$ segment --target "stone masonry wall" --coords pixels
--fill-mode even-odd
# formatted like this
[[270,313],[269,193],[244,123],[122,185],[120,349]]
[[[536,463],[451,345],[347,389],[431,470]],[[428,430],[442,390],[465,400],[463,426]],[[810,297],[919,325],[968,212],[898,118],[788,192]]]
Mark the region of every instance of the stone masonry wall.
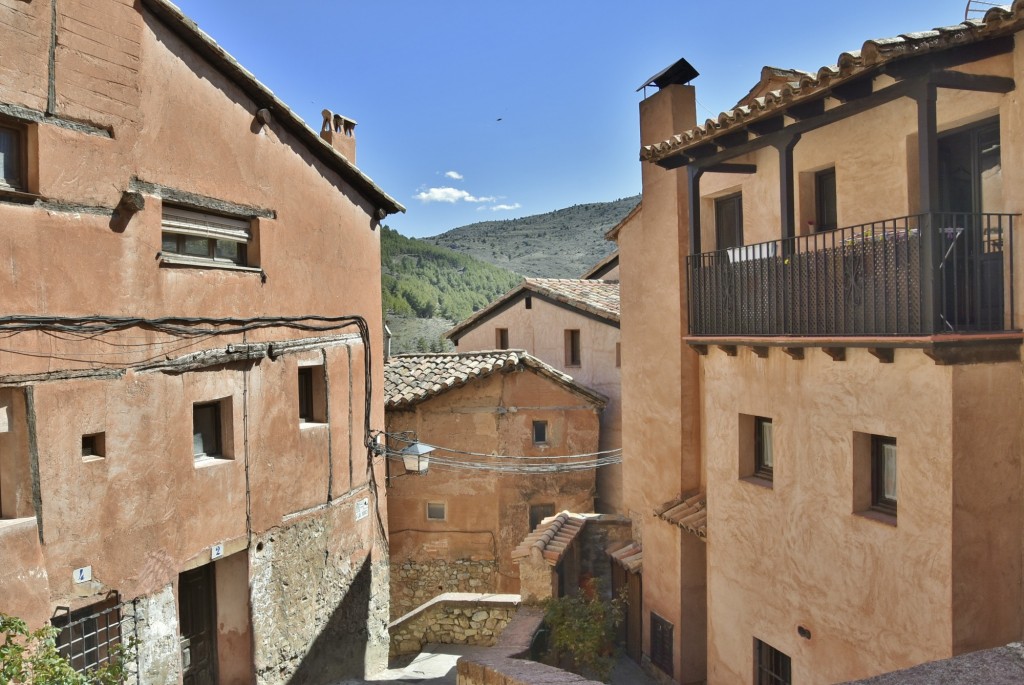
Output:
[[289,682],[310,685],[332,683],[386,667],[388,563],[377,560],[379,550],[369,551],[369,525],[354,530],[352,507],[345,505],[329,507],[285,526],[255,536],[250,549],[251,603],[256,681],[257,685],[284,685]]
[[598,681],[593,681],[567,671],[529,660],[532,640],[543,620],[543,609],[536,607],[523,607],[501,635],[495,647],[474,650],[460,658],[457,664],[457,685],[599,685]]
[[[418,653],[425,644],[460,644],[484,646],[492,646],[518,610],[518,596],[512,595],[489,596],[485,595],[469,595],[465,593],[450,593],[436,598],[415,613],[407,616],[391,625],[391,656]],[[505,599],[484,600],[483,597],[496,597]]]
[[495,592],[497,587],[497,562],[493,560],[476,560],[460,559],[452,561],[436,559],[425,561],[409,560],[391,564],[391,619],[395,620],[442,593],[457,592],[470,593]]

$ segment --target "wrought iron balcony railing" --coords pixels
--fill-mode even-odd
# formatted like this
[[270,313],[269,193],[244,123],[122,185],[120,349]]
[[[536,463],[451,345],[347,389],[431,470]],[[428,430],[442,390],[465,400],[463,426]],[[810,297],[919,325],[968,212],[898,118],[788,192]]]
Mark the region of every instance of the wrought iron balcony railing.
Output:
[[1011,330],[1014,310],[1013,281],[1013,214],[930,213],[897,218],[803,236],[688,256],[690,334],[696,336],[888,336]]

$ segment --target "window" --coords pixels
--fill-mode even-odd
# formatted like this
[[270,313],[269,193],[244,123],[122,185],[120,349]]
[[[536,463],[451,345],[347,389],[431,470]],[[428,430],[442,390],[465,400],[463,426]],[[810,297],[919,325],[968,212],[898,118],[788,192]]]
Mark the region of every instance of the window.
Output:
[[615,346],[615,367],[620,369],[621,365],[621,344],[617,342]]
[[530,505],[529,512],[529,526],[530,531],[535,530],[540,523],[546,518],[554,516],[555,512],[555,504],[550,503],[538,504]]
[[210,402],[193,405],[193,453],[196,460],[222,456],[221,413],[220,402]]
[[716,250],[721,250],[743,246],[743,224],[742,197],[741,193],[715,199]]
[[445,503],[431,502],[427,504],[426,515],[428,520],[442,521],[446,520],[446,507]]
[[505,350],[509,348],[509,333],[507,328],[498,328],[496,331],[496,349]]
[[526,297],[525,295],[525,309],[529,310],[532,309],[532,296],[527,295]]
[[120,615],[120,605],[112,598],[53,618],[50,623],[60,631],[56,639],[56,646],[60,654],[69,661],[74,669],[80,673],[99,667],[109,662],[117,646],[121,644]]
[[547,444],[548,440],[548,425],[547,421],[533,421],[532,426],[533,440],[534,444]]
[[82,436],[81,445],[81,454],[84,460],[103,458],[105,454],[105,433],[96,433]]
[[0,189],[15,190],[25,190],[25,137],[23,129],[5,125],[0,125]]
[[565,365],[571,367],[577,367],[581,365],[581,348],[580,331],[577,329],[565,330]]
[[771,418],[755,417],[754,422],[754,451],[755,463],[754,475],[769,480],[773,479],[773,424]]
[[251,235],[249,221],[202,213],[171,206],[163,206],[161,256],[173,262],[180,261],[199,264],[247,266],[247,248]]
[[835,167],[815,173],[815,203],[816,231],[834,230],[838,227],[837,214],[836,183]]
[[897,512],[897,457],[896,438],[873,435],[871,448],[872,454],[872,508],[878,511],[895,516]]
[[301,424],[321,424],[327,422],[326,407],[326,374],[324,365],[316,365],[314,366],[303,366],[298,368],[298,411]]
[[671,677],[673,673],[673,625],[652,611],[650,617],[650,655],[651,663]]
[[791,661],[790,657],[761,640],[755,639],[755,685],[791,685]]

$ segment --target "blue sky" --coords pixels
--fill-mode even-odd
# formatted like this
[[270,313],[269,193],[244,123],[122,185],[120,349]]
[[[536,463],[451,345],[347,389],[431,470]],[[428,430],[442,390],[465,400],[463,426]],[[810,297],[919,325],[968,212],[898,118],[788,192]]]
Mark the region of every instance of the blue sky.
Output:
[[316,129],[324,107],[357,120],[357,165],[407,208],[407,214],[389,217],[386,223],[407,236],[427,236],[476,221],[514,218],[584,203],[612,200],[640,193],[637,110],[642,94],[634,90],[649,77],[683,56],[702,74],[695,81],[701,120],[729,108],[757,81],[763,65],[811,70],[835,62],[839,52],[860,48],[864,40],[954,24],[963,20],[967,0],[750,1],[636,0],[631,3],[602,0],[361,0],[176,0],[181,9]]

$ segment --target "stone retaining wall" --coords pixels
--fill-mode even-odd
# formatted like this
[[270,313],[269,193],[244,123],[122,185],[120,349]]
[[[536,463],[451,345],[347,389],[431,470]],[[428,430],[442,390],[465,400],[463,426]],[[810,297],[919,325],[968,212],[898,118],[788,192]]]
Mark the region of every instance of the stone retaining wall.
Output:
[[532,640],[544,618],[542,608],[523,606],[502,633],[495,647],[476,650],[460,658],[457,664],[457,685],[602,685],[597,681],[593,681],[569,672],[529,660]]
[[515,615],[519,606],[519,596],[469,593],[445,593],[428,602],[412,612],[393,622],[389,627],[391,639],[390,653],[392,657],[402,655],[419,653],[425,644],[459,644],[483,646],[492,646]]
[[497,586],[497,562],[493,560],[476,560],[460,559],[452,561],[441,559],[424,561],[408,560],[391,564],[391,618],[395,619],[409,612],[440,594],[453,592],[470,593],[496,592]]

